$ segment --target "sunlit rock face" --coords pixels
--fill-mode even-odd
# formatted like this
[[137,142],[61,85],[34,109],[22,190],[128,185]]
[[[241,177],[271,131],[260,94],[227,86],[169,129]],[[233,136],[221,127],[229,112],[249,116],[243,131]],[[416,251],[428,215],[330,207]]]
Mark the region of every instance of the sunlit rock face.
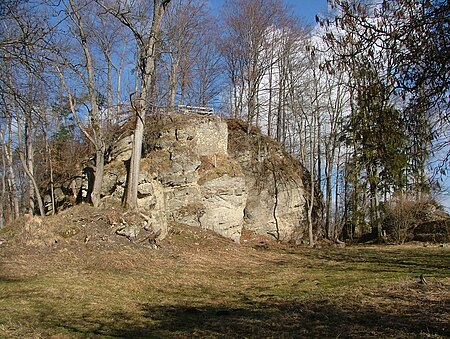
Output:
[[[239,242],[244,220],[244,210],[247,198],[246,182],[239,164],[228,155],[228,128],[226,122],[217,117],[196,115],[174,115],[148,121],[144,143],[144,156],[142,160],[138,191],[138,207],[151,217],[154,225],[163,224],[161,236],[167,233],[167,223],[176,222],[208,229]],[[105,197],[121,199],[126,187],[126,164],[131,155],[131,142],[121,140],[112,148],[111,161],[106,167],[102,193]],[[118,158],[113,157],[117,154]]]
[[[149,218],[154,231],[161,231],[161,238],[166,235],[169,223],[180,223],[208,229],[239,243],[243,227],[265,235],[270,235],[281,241],[301,241],[307,233],[306,212],[306,202],[308,198],[308,187],[303,180],[305,170],[300,163],[283,151],[281,146],[272,140],[256,132],[246,133],[242,122],[234,120],[227,121],[214,115],[173,115],[147,119],[138,190],[138,206]],[[121,200],[125,191],[126,183],[127,164],[131,156],[131,143],[128,135],[120,140],[113,146],[106,166],[102,192],[105,201],[112,199]]]
[[[307,207],[310,200],[310,191],[309,174],[299,161],[284,151],[283,147],[272,139],[261,134],[257,129],[253,129],[248,133],[246,125],[240,120],[229,120],[229,143],[228,152],[239,163],[245,176],[248,193],[245,211],[245,227],[260,234],[270,235],[280,241],[287,242],[300,243],[306,240],[308,234]],[[313,213],[314,220],[320,220],[321,207],[321,198],[316,196],[313,202],[314,206]],[[314,221],[314,234],[317,238],[321,230],[320,224]]]

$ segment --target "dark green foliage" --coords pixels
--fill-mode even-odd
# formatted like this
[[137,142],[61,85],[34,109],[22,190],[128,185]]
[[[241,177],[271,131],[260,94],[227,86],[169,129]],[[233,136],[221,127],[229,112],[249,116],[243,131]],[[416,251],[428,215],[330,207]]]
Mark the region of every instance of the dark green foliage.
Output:
[[347,164],[348,189],[346,200],[347,219],[354,231],[362,224],[369,223],[375,235],[381,236],[382,202],[397,192],[408,192],[419,197],[429,192],[429,182],[426,171],[426,166],[431,154],[433,142],[442,148],[443,140],[436,141],[448,122],[448,103],[449,69],[448,54],[443,51],[449,43],[449,5],[442,1],[393,0],[376,5],[370,2],[338,0],[332,3],[338,9],[335,20],[319,20],[322,26],[331,27],[324,37],[333,54],[331,62],[340,70],[349,74],[348,87],[351,94],[351,112],[347,119],[344,134],[346,143],[352,153]]

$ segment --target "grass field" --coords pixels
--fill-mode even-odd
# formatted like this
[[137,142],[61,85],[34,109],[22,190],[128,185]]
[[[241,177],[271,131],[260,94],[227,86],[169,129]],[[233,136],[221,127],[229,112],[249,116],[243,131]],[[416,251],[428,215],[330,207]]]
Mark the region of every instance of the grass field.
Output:
[[[205,231],[188,228],[179,228],[155,250],[131,243],[105,247],[94,242],[58,244],[50,248],[33,248],[1,245],[0,250],[0,338],[295,338],[444,338],[450,336],[450,248],[435,246],[352,246],[344,248],[327,247],[312,249],[271,244],[260,246],[250,243],[238,245]],[[426,283],[420,283],[420,275],[424,276]]]

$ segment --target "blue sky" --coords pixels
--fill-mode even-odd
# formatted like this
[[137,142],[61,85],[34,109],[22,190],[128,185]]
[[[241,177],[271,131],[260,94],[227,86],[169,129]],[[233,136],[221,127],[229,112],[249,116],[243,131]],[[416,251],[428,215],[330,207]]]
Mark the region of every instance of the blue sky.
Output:
[[[327,7],[327,0],[285,0],[285,3],[291,7],[294,12],[308,24],[315,24],[315,15],[320,13],[326,11]],[[213,10],[218,10],[223,4],[225,0],[209,0]]]
[[327,7],[327,0],[287,0],[286,3],[290,5],[295,13],[304,20],[305,23],[314,24],[315,22],[315,15],[326,11]]
[[[315,25],[315,18],[316,14],[326,13],[327,7],[327,0],[284,0],[286,4],[290,7],[295,14],[302,19],[304,24]],[[440,203],[444,205],[450,213],[450,176],[446,176],[448,177],[443,178],[443,183],[446,188],[446,195],[441,195],[438,199]],[[222,6],[225,0],[209,0],[210,5],[212,10],[217,13]]]

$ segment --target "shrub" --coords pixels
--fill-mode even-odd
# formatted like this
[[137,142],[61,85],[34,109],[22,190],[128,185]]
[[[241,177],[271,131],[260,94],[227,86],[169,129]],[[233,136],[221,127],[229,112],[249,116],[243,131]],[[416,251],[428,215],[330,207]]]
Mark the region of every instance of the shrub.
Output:
[[398,197],[389,202],[386,207],[383,223],[383,227],[387,234],[389,240],[402,244],[407,241],[413,240],[415,228],[427,220],[430,214],[432,214],[436,208],[433,203],[427,200],[409,200],[404,197]]

